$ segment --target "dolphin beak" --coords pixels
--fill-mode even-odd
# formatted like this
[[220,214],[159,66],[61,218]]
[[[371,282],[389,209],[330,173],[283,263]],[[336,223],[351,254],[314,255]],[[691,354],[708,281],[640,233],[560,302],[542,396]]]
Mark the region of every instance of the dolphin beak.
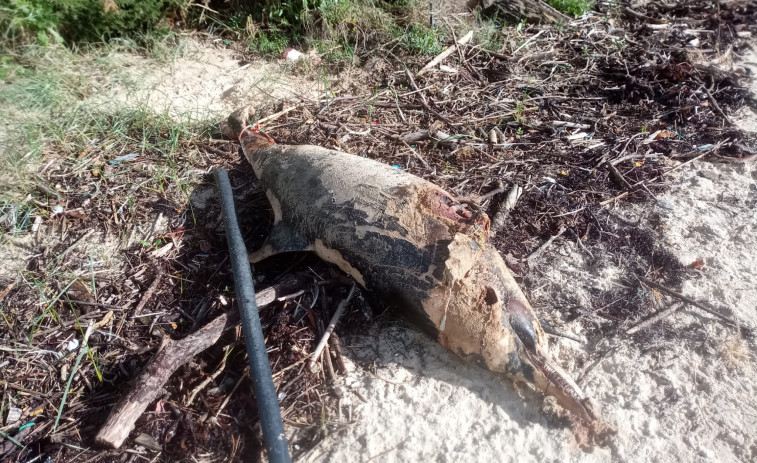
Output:
[[533,381],[534,385],[546,394],[554,396],[561,406],[586,423],[592,423],[596,421],[597,417],[588,405],[588,401],[579,387],[567,374],[551,360],[547,353],[546,337],[541,326],[531,310],[515,299],[509,302],[510,325],[518,340],[519,355],[522,360],[527,362],[534,368]]

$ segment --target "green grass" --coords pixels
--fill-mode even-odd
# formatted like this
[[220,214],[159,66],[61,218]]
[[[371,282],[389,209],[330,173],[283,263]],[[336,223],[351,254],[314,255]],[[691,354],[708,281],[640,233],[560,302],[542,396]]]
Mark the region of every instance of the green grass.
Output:
[[271,28],[267,30],[258,30],[247,40],[248,48],[257,52],[263,55],[282,55],[288,46],[297,41],[289,37],[282,31],[276,28]]
[[[163,35],[161,40],[156,39],[151,51],[138,46],[136,42],[119,41],[115,44],[89,47],[79,54],[59,45],[40,46],[34,45],[20,47],[14,54],[5,56],[0,62],[0,75],[5,83],[0,88],[0,115],[5,123],[0,132],[0,179],[5,187],[0,192],[0,216],[13,208],[14,222],[12,229],[28,227],[28,217],[34,205],[24,198],[29,194],[38,195],[34,188],[34,177],[46,151],[55,152],[54,158],[68,158],[75,157],[98,140],[97,148],[109,154],[125,147],[141,153],[148,152],[162,160],[156,174],[164,178],[180,178],[174,160],[182,141],[201,136],[208,125],[204,122],[181,117],[177,119],[166,114],[159,114],[139,106],[125,109],[115,106],[95,106],[86,99],[98,92],[97,83],[91,80],[91,74],[118,72],[117,66],[110,62],[109,55],[118,50],[141,51],[159,59],[171,60],[183,52],[167,45],[181,42],[175,37]],[[156,182],[157,187],[163,187],[163,182]]]
[[[93,106],[87,99],[96,85],[89,76],[108,68],[107,55],[114,49],[106,46],[88,49],[86,53],[74,53],[58,45],[28,46],[0,64],[5,83],[0,89],[0,115],[6,123],[0,127],[0,213],[0,251],[16,245],[11,236],[26,234],[31,230],[35,217],[49,218],[53,204],[37,186],[37,172],[46,165],[46,174],[58,170],[49,180],[77,189],[82,185],[96,185],[105,191],[118,186],[113,207],[121,207],[127,217],[138,217],[145,197],[161,197],[181,204],[189,203],[189,194],[198,179],[187,172],[197,167],[187,155],[192,142],[209,137],[210,125],[204,122],[153,111],[143,106],[126,108],[116,105]],[[61,252],[47,260],[43,267],[33,270],[16,270],[20,284],[32,288],[41,305],[39,309],[27,314],[23,323],[30,343],[41,327],[61,322],[56,309],[73,283],[81,278],[68,266]],[[101,379],[101,369],[96,352],[82,346],[76,366],[83,360],[91,364],[97,378]],[[129,153],[138,153],[137,161],[109,167],[108,161]],[[18,322],[17,314],[0,311],[0,324],[10,325]],[[17,262],[6,262],[6,268],[14,268]],[[190,208],[188,220],[196,220]],[[92,268],[92,290],[96,293]],[[132,47],[121,42],[118,47]],[[64,397],[59,407],[66,405]]]
[[[322,59],[328,62],[351,61],[358,52],[367,52],[394,37],[407,33],[404,43],[406,50],[427,54],[439,48],[438,41],[444,39],[443,34],[426,28],[428,4],[420,0],[409,0],[401,2],[379,2],[371,0],[307,0],[296,3],[296,8],[290,8],[289,2],[269,0],[247,13],[241,12],[225,15],[207,14],[202,21],[210,34],[225,39],[230,45],[232,40],[243,42],[248,50],[254,51],[266,56],[279,57],[288,46],[303,51],[313,47],[323,54]],[[307,5],[307,11],[302,10]]]
[[54,41],[60,43],[67,42],[71,44],[83,41],[100,41],[107,38],[126,36],[160,27],[166,17],[173,12],[185,12],[189,0],[122,0],[107,2],[100,0],[5,0],[0,5],[0,30],[4,31],[1,41],[15,45],[35,43],[42,45],[46,45]]
[[318,37],[330,39],[339,38],[346,38],[358,31],[362,34],[380,32],[388,32],[392,26],[398,22],[398,18],[388,11],[385,4],[368,0],[333,0],[323,2],[305,25],[305,30]]
[[396,30],[395,35],[401,36],[400,45],[411,53],[422,55],[434,55],[440,53],[445,47],[445,37],[444,32],[437,28],[433,29],[421,24],[413,24],[402,30]]
[[594,0],[547,0],[545,1],[556,9],[565,13],[577,16],[581,16],[591,9],[594,5]]
[[355,55],[355,46],[345,41],[311,39],[307,41],[309,46],[317,51],[319,57],[324,61],[332,63],[337,63],[350,61],[354,59]]

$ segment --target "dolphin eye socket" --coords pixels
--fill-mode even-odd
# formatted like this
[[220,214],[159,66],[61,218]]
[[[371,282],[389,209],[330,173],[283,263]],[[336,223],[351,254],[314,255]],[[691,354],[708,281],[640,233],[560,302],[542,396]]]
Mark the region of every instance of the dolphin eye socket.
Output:
[[493,305],[497,303],[499,299],[494,289],[486,285],[485,290],[486,293],[484,298],[485,302],[489,305]]
[[465,361],[471,364],[477,365],[478,367],[487,368],[487,364],[483,357],[479,354],[474,353],[468,354],[464,353],[461,348],[456,351],[460,357]]

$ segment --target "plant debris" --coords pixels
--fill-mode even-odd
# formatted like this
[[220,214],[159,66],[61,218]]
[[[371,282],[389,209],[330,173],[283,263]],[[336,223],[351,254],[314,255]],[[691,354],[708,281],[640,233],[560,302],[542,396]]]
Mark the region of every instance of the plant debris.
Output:
[[[647,202],[665,189],[665,175],[683,162],[710,156],[734,163],[756,154],[757,140],[731,126],[733,111],[756,100],[740,82],[747,76],[720,66],[744,46],[743,38],[757,19],[754,5],[712,10],[708,1],[667,4],[652,1],[637,9],[624,8],[619,17],[607,6],[564,27],[532,26],[510,31],[502,51],[488,52],[478,44],[459,44],[442,71],[431,69],[419,75],[428,58],[401,55],[392,43],[374,50],[363,66],[373,77],[371,92],[301,102],[269,119],[263,128],[280,143],[317,145],[373,158],[420,176],[479,206],[502,223],[494,243],[516,273],[528,272],[529,257],[554,236],[576,241],[587,253],[604,246],[625,262],[629,277],[655,278],[676,290],[688,269],[657,243],[651,232],[615,218],[611,208],[620,201]],[[237,199],[238,213],[250,250],[260,245],[270,227],[269,207],[235,141],[190,139],[162,132],[156,138],[178,140],[180,150],[169,162],[137,141],[112,151],[107,139],[95,140],[77,153],[68,146],[49,146],[34,202],[37,212],[0,211],[0,224],[9,230],[21,224],[30,234],[27,266],[16,281],[0,281],[2,311],[0,360],[4,413],[0,459],[26,462],[38,457],[77,462],[116,402],[166,341],[186,336],[235,305],[231,273],[215,192],[207,174],[214,165],[228,168]],[[221,341],[178,371],[164,386],[166,391],[138,422],[128,452],[152,460],[158,450],[169,458],[208,453],[233,461],[263,451],[240,331],[225,334]],[[336,335],[325,350],[333,368],[310,369],[306,361],[350,286],[342,275],[311,256],[276,257],[254,268],[260,289],[295,271],[312,282],[260,311],[285,423],[297,430],[291,442],[296,456],[345,425],[333,416],[332,373],[343,371]],[[638,283],[615,294],[595,294],[596,312],[605,319],[603,327],[590,324],[589,336],[601,336],[606,327],[627,328],[652,312],[654,294]],[[339,331],[365,327],[365,298],[358,292]],[[87,462],[118,459],[115,452],[86,453]],[[202,390],[194,389],[215,374]]]

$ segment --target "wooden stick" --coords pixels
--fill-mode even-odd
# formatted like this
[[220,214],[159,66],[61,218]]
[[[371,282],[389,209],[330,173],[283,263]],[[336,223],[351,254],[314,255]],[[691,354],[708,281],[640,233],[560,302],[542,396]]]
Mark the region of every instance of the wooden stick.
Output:
[[229,317],[229,314],[223,314],[212,321],[196,332],[180,340],[169,342],[153,360],[140,376],[131,391],[120,400],[113,409],[105,423],[98,433],[95,439],[98,444],[112,448],[119,448],[133,429],[136,421],[150,404],[164,393],[163,385],[178,368],[215,343],[226,329],[234,326],[239,320],[238,316]]
[[301,106],[303,104],[295,104],[283,110],[273,114],[260,119],[257,123],[260,126],[266,125],[268,123],[272,122],[282,116]]
[[552,121],[552,125],[555,127],[578,128],[583,129],[587,129],[591,128],[591,125],[566,121]]
[[497,188],[485,194],[480,196],[478,200],[479,203],[483,203],[486,200],[496,195],[504,192],[505,190],[504,184],[500,181],[497,181]]
[[510,211],[514,208],[517,201],[522,193],[522,188],[516,183],[509,192],[505,201],[499,204],[499,210],[495,213],[491,223],[490,232],[490,236],[495,236],[504,226]]
[[346,309],[349,302],[354,294],[356,287],[355,283],[353,283],[347,296],[339,305],[324,333],[324,334],[316,347],[311,357],[311,364],[315,363],[319,357],[336,325]]
[[216,369],[213,374],[204,379],[199,385],[194,388],[185,401],[185,405],[191,405],[193,402],[197,394],[201,391],[209,384],[213,381],[224,371],[229,353],[229,349],[228,345],[225,349],[225,352],[220,364]]
[[624,177],[616,167],[608,160],[605,164],[609,170],[614,179],[623,187],[627,190],[631,190],[633,188],[628,181]]
[[545,32],[546,32],[546,28],[539,31],[539,32],[532,36],[519,47],[514,51],[512,53],[513,56],[519,51],[530,44],[532,42],[539,37]]
[[343,357],[339,338],[336,333],[332,333],[332,334],[329,340],[329,344],[335,355],[336,363],[340,374],[345,375],[347,374],[347,369]]
[[[197,331],[182,339],[168,342],[144,370],[131,390],[114,406],[107,420],[98,433],[95,439],[98,444],[112,448],[119,448],[133,429],[136,421],[153,401],[164,394],[163,385],[177,369],[189,361],[196,355],[213,345],[227,329],[233,328],[240,321],[236,312],[221,315]],[[285,287],[291,288],[290,284],[301,282],[302,277],[259,291],[256,295],[257,304],[260,309],[274,301],[278,292],[286,291]]]
[[331,359],[331,355],[329,345],[327,342],[324,347],[324,353],[323,357],[324,359],[324,363],[326,366],[326,371],[328,372],[328,376],[329,382],[333,384],[336,380],[336,376]]
[[0,291],[0,301],[2,301],[10,292],[15,286],[17,284],[18,280],[13,282],[12,282],[2,291]]
[[473,35],[473,31],[471,31],[461,38],[454,44],[450,46],[438,55],[422,68],[416,75],[420,75],[424,73],[435,66],[455,52],[457,48],[458,44],[463,45],[467,43],[472,39]]
[[631,335],[635,334],[637,332],[647,328],[652,325],[662,320],[675,312],[681,308],[683,304],[679,303],[666,308],[657,312],[650,317],[638,323],[627,330],[626,329],[626,334]]
[[725,113],[719,105],[714,97],[707,87],[703,83],[700,88],[705,91],[706,94],[711,105],[717,113],[719,113],[726,123],[730,125],[733,125],[729,117]]
[[140,301],[134,311],[133,316],[138,316],[149,301],[157,289],[161,281],[162,277],[162,273],[158,273],[155,279],[149,287]]
[[57,428],[67,400],[67,397],[71,388],[72,381],[78,371],[78,368],[83,358],[90,350],[88,344],[89,338],[94,330],[94,322],[90,320],[82,341],[79,347],[79,352],[76,358],[74,365],[70,374],[63,393],[58,411],[53,427],[53,433]]
[[411,85],[414,89],[416,94],[417,92],[421,99],[423,105],[430,113],[431,111],[428,102],[425,95],[417,85],[415,81],[411,72],[406,68],[405,69],[406,74],[410,81]]
[[[697,160],[713,152],[717,149],[717,147],[712,150],[703,153],[680,164],[669,169],[661,174],[650,179],[648,181],[652,182],[656,180]],[[605,206],[615,201],[623,198],[629,195],[633,191],[626,191],[612,198],[603,201],[598,204],[601,206]],[[632,188],[634,188],[642,183],[643,181],[632,185]]]
[[720,313],[716,310],[705,305],[706,303],[699,302],[680,293],[674,291],[660,284],[642,277],[637,277],[640,281],[669,295],[677,298],[706,312],[721,319],[722,320],[740,328],[739,324],[734,320]]
[[526,259],[527,262],[531,262],[542,253],[545,249],[549,247],[553,241],[564,233],[566,229],[565,227],[561,227],[556,234],[552,236],[541,246],[529,255]]
[[62,260],[64,256],[74,249],[95,231],[91,229],[86,232],[60,254],[58,255],[57,260],[60,261]]

